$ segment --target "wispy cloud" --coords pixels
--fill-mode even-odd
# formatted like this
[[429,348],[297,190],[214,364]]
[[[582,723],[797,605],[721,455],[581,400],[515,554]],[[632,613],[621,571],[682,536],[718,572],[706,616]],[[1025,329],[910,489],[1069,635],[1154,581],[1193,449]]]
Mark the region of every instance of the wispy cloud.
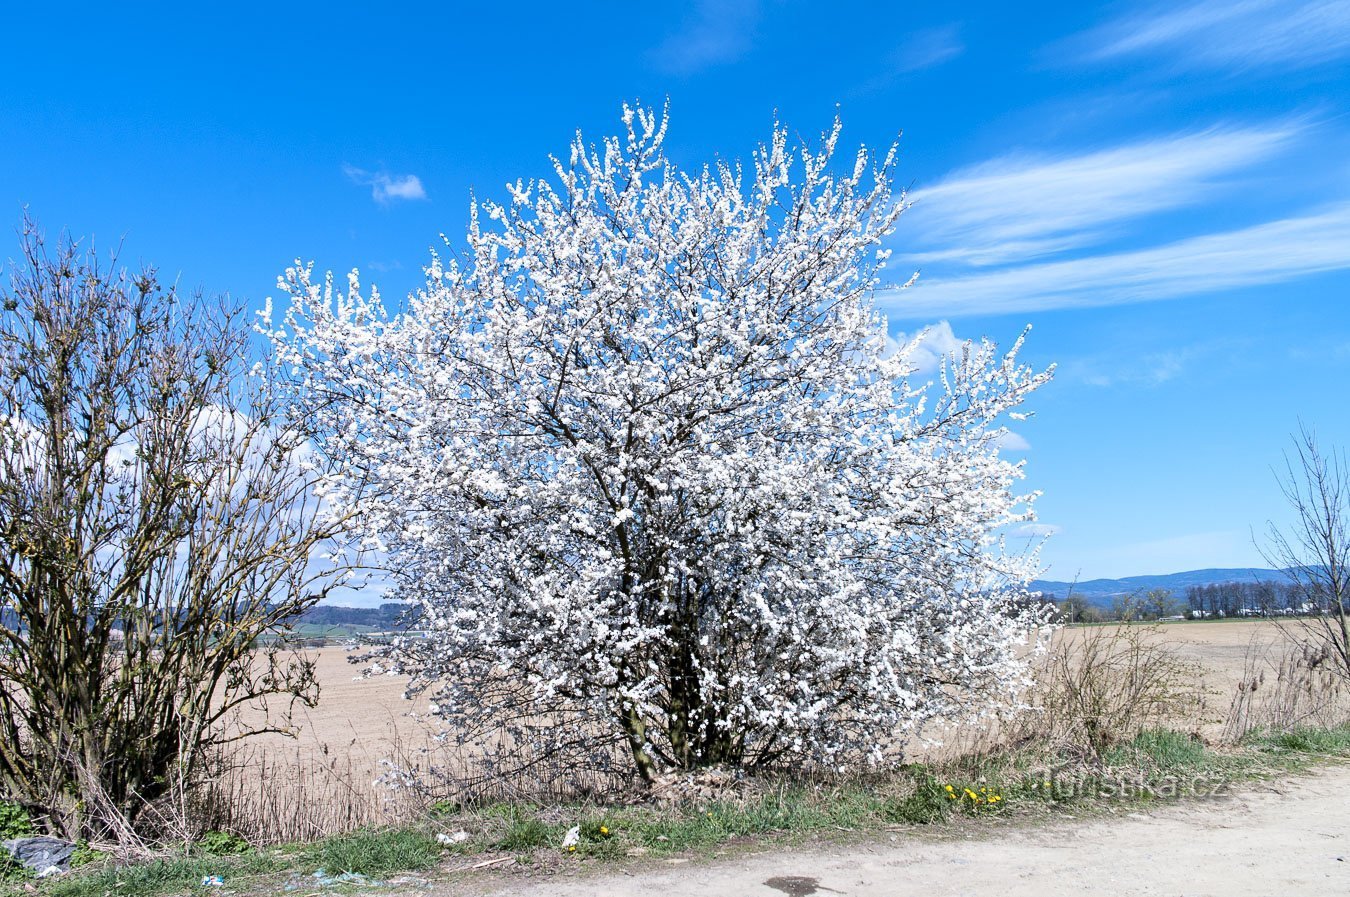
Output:
[[971,265],[993,265],[1052,254],[1098,241],[1106,231],[1128,220],[1195,203],[1215,191],[1221,177],[1269,158],[1288,146],[1304,126],[1296,122],[1263,127],[1218,127],[1197,133],[1181,134],[1083,154],[1057,157],[1010,155],[958,171],[933,186],[910,194],[914,204],[902,225],[912,223],[924,246],[912,258],[915,262],[950,261]]
[[1020,525],[1009,531],[1008,535],[1015,538],[1043,539],[1057,534],[1062,531],[1060,527],[1054,524],[1038,523],[1029,523]]
[[692,74],[718,65],[736,61],[751,47],[753,32],[760,15],[760,6],[757,0],[699,0],[690,18],[681,29],[669,37],[649,53],[652,62],[663,71],[681,75]]
[[1169,55],[1173,64],[1182,67],[1240,70],[1258,67],[1289,69],[1310,67],[1350,56],[1350,0],[1203,0],[1179,7],[1168,5],[1117,19],[1079,37],[1086,59],[1098,61],[1145,54]]
[[907,35],[899,46],[889,54],[877,58],[875,75],[852,90],[849,96],[861,96],[885,89],[904,76],[916,72],[936,67],[959,56],[966,50],[960,38],[960,27],[956,23],[947,26],[920,30]]
[[354,183],[371,188],[373,200],[383,205],[396,200],[426,200],[427,196],[420,178],[413,174],[395,175],[383,171],[371,172],[349,165],[344,165],[343,170],[347,177]]
[[1312,213],[1237,230],[1195,237],[1152,248],[1020,267],[918,283],[908,290],[878,293],[878,304],[891,318],[932,319],[939,316],[1009,313],[1110,305],[1155,300],[1282,281],[1319,272],[1350,269],[1350,203],[1340,203]]
[[1146,387],[1159,387],[1183,375],[1202,362],[1211,366],[1220,362],[1224,354],[1244,349],[1228,341],[1212,341],[1204,343],[1172,348],[1163,351],[1136,353],[1118,346],[1110,354],[1065,360],[1059,367],[1058,380],[1077,381],[1093,387],[1139,386]]
[[943,63],[960,55],[965,49],[960,37],[958,25],[919,30],[909,35],[901,46],[890,58],[892,73],[906,73],[929,68]]
[[[1253,545],[1250,532],[1243,529],[1176,534],[1166,537],[1131,543],[1118,542],[1103,550],[1079,552],[1077,556],[1082,579],[1109,578],[1147,574],[1166,574],[1195,568],[1198,558],[1204,558],[1207,564],[1217,567],[1266,567]],[[1045,575],[1068,579],[1072,569],[1056,570],[1052,567]]]

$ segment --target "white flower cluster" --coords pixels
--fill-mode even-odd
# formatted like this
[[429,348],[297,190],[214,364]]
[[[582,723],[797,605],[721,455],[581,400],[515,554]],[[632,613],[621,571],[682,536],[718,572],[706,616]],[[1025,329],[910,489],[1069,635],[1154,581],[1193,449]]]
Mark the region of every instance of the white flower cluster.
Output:
[[345,294],[298,263],[280,282],[291,300],[282,320],[264,324],[275,348],[272,375],[286,384],[332,470],[324,497],[337,509],[359,508],[368,543],[390,553],[403,597],[419,602],[431,638],[402,641],[384,659],[434,694],[440,713],[467,734],[515,720],[513,733],[597,751],[624,744],[642,774],[715,763],[849,762],[877,756],[902,732],[928,719],[1010,701],[1023,674],[1016,650],[1034,621],[1023,586],[1036,570],[1035,557],[1006,555],[996,533],[1031,516],[1029,498],[1012,491],[1022,470],[999,456],[1000,418],[1046,379],[989,344],[966,345],[945,360],[937,385],[911,383],[913,342],[890,352],[871,299],[887,236],[902,208],[888,187],[894,151],[878,159],[861,150],[842,176],[834,171],[838,124],[817,149],[791,147],[781,127],[755,155],[751,172],[725,162],[692,175],[676,170],[662,152],[665,116],[624,108],[625,135],[589,147],[579,136],[551,182],[516,182],[507,204],[475,207],[462,259],[431,258],[425,287],[394,315],[352,275]]

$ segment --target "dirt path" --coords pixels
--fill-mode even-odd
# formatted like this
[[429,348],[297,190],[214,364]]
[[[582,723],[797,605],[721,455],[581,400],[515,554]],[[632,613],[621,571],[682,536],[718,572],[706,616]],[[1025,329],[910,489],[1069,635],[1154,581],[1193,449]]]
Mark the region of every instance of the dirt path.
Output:
[[1172,805],[1157,811],[1020,829],[989,826],[968,837],[942,840],[904,834],[869,845],[774,852],[706,863],[661,861],[645,872],[557,877],[542,881],[509,876],[452,889],[457,894],[493,892],[522,897],[812,897],[905,897],[1101,895],[1213,895],[1219,897],[1350,894],[1350,767],[1342,766],[1276,785],[1248,785],[1233,795]]

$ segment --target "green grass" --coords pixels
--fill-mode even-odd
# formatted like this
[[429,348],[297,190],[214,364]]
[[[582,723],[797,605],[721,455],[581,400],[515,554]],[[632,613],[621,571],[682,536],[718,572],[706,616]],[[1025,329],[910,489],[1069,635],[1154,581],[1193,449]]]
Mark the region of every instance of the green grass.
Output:
[[1110,766],[1140,767],[1150,771],[1165,773],[1202,770],[1212,765],[1217,755],[1198,739],[1188,734],[1161,728],[1152,728],[1141,731],[1133,740],[1109,749],[1104,758]]
[[284,863],[275,855],[257,852],[227,859],[216,857],[170,857],[125,866],[107,865],[93,872],[80,872],[64,877],[43,882],[40,893],[54,897],[103,897],[107,895],[135,895],[143,897],[185,892],[196,894],[219,893],[218,889],[203,887],[201,883],[205,876],[220,874],[229,882],[241,876],[255,876],[284,869]]
[[497,849],[510,852],[521,853],[543,848],[551,845],[561,845],[565,830],[560,826],[547,824],[531,815],[525,807],[505,806],[505,829],[492,845]]
[[303,865],[316,869],[322,869],[331,874],[352,873],[370,876],[379,876],[401,871],[421,871],[433,867],[441,859],[442,847],[430,833],[414,829],[385,829],[381,830],[367,830],[325,839],[304,848],[300,855]]
[[201,884],[206,877],[220,874],[231,889],[266,876],[286,872],[306,877],[320,870],[334,876],[349,872],[374,877],[401,872],[427,870],[442,859],[442,848],[431,834],[413,828],[365,831],[329,838],[288,852],[249,850],[233,855],[211,855],[171,856],[142,863],[119,865],[106,861],[90,871],[78,870],[71,875],[41,883],[41,893],[50,897],[105,897],[109,895],[133,895],[145,897],[173,894],[220,894],[219,889]]
[[1322,754],[1339,755],[1350,751],[1350,725],[1333,728],[1299,727],[1288,731],[1257,733],[1247,739],[1249,744],[1268,751],[1282,751],[1297,754]]

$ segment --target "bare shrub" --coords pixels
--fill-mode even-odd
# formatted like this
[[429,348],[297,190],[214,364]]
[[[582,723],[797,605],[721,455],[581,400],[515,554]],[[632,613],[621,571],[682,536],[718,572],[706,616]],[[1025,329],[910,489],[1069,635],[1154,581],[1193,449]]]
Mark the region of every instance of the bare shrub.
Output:
[[[435,744],[401,754],[396,762],[387,762],[383,781],[391,786],[420,792],[429,800],[461,805],[475,805],[500,801],[551,803],[596,799],[612,799],[634,793],[640,785],[636,773],[624,763],[626,746],[617,742],[604,743],[598,734],[589,754],[581,754],[569,740],[523,739],[502,726],[468,738],[463,731],[444,734]],[[537,719],[531,722],[531,731],[545,727],[544,722]]]
[[1016,735],[1022,741],[1043,740],[1055,742],[1099,760],[1111,746],[1132,738],[1145,728],[1169,724],[1197,728],[1205,709],[1205,691],[1199,665],[1185,660],[1161,643],[1161,626],[1136,624],[1098,626],[1064,631],[1034,669],[1035,685],[1030,696],[1031,708],[1019,718]]
[[275,397],[251,372],[250,333],[242,306],[161,286],[151,268],[129,274],[65,238],[49,249],[32,220],[24,219],[19,258],[0,287],[0,555],[0,794],[20,804],[42,828],[69,837],[132,843],[143,814],[168,796],[175,782],[189,782],[200,755],[225,738],[223,722],[240,707],[256,709],[257,731],[284,731],[292,708],[317,699],[312,663],[270,639],[340,582],[341,569],[311,562],[332,549],[342,524],[327,511],[304,464],[305,438],[279,417]]
[[[596,768],[576,768],[563,757],[517,745],[499,751],[486,744],[470,744],[424,732],[421,737],[401,735],[391,724],[394,740],[371,752],[356,737],[345,743],[279,750],[277,746],[240,743],[214,753],[203,769],[183,817],[191,821],[192,839],[209,830],[229,831],[259,845],[311,840],[374,826],[405,824],[426,815],[432,807],[468,807],[503,801],[546,805],[588,799],[608,799],[633,792],[634,778]],[[509,766],[492,758],[511,758]]]
[[1285,457],[1285,472],[1277,479],[1295,520],[1285,528],[1269,523],[1267,547],[1262,551],[1268,563],[1284,572],[1305,615],[1297,620],[1305,639],[1319,655],[1318,667],[1335,671],[1350,684],[1350,479],[1350,465],[1343,450],[1323,450],[1312,430],[1302,426],[1294,441],[1294,453]]

